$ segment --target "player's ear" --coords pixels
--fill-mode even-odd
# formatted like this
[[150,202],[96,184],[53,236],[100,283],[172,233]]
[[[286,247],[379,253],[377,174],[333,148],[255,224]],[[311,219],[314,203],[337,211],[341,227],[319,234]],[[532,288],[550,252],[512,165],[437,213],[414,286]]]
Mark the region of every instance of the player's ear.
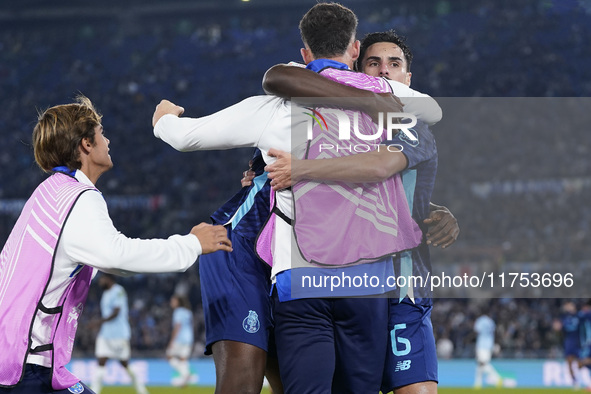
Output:
[[411,79],[412,73],[407,71],[406,76],[404,83],[408,86],[412,85],[411,84]]
[[92,149],[92,145],[93,146],[91,142],[88,138],[83,138],[80,143],[79,148],[81,150],[81,154],[82,153],[88,154]]
[[302,58],[305,64],[307,64],[314,60],[314,58],[309,48],[301,48],[300,50]]
[[360,42],[359,40],[355,40],[352,45],[351,50],[351,57],[354,63],[358,58],[360,53]]

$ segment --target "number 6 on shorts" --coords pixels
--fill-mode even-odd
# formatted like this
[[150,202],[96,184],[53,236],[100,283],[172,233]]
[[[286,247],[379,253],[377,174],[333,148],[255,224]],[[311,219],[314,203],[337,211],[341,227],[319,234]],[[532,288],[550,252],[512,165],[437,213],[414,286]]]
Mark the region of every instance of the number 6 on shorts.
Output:
[[[395,356],[404,356],[410,353],[411,349],[411,345],[410,341],[406,338],[402,337],[396,337],[396,330],[406,329],[406,324],[396,324],[391,332],[391,339],[392,349]],[[403,349],[398,349],[397,343],[403,344]]]

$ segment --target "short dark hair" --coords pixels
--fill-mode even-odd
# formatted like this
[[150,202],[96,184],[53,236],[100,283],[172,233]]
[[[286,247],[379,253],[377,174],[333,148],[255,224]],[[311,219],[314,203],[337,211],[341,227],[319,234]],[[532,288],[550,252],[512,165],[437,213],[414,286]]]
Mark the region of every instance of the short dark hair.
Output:
[[348,8],[336,3],[318,3],[309,10],[302,18],[299,25],[302,40],[308,46],[315,58],[327,58],[343,55],[347,49],[352,38],[355,37],[358,21],[356,15]]
[[384,42],[390,42],[396,44],[403,52],[407,65],[407,71],[410,71],[413,55],[410,49],[405,42],[406,41],[405,37],[399,35],[393,30],[388,30],[390,31],[369,33],[365,35],[361,41],[360,52],[359,56],[354,67],[359,71],[361,71],[363,59],[368,48],[375,43]]

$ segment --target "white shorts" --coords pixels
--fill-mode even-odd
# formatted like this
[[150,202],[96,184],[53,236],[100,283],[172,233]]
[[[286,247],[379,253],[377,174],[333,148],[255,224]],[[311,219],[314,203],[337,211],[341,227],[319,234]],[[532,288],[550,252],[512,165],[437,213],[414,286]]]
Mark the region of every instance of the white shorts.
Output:
[[98,358],[104,358],[120,360],[125,361],[130,359],[130,341],[127,339],[122,339],[118,338],[114,339],[107,339],[99,336],[96,340],[95,349],[95,356]]
[[477,362],[485,364],[490,362],[492,357],[492,351],[489,349],[481,349],[477,348],[476,351],[476,358]]
[[192,349],[192,345],[189,344],[173,343],[171,347],[167,348],[166,355],[168,357],[174,357],[182,359],[186,359],[190,358],[191,353]]

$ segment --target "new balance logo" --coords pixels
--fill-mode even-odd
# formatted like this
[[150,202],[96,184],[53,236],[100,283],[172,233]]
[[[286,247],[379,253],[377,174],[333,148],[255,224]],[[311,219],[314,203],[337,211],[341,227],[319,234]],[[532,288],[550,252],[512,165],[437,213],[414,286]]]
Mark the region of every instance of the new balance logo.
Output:
[[398,361],[396,365],[394,373],[395,372],[404,371],[410,369],[411,365],[411,360],[405,360],[403,361]]

